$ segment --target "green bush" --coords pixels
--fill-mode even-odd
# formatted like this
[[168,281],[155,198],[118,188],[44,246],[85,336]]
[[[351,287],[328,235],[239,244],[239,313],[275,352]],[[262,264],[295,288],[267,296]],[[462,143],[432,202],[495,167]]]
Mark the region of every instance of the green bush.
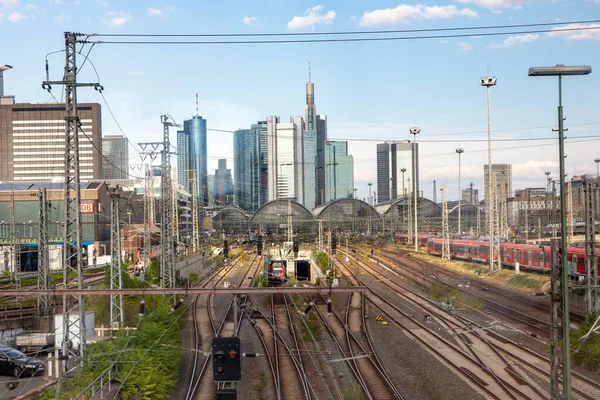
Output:
[[588,333],[595,321],[600,315],[600,313],[594,313],[587,316],[585,320],[576,331],[572,332],[571,337],[572,349],[577,349],[581,345],[578,351],[573,354],[573,360],[577,365],[581,365],[587,369],[595,372],[600,373],[600,334],[591,335],[582,343],[578,341],[581,337]]
[[266,391],[267,389],[266,374],[263,372],[261,372],[256,380],[253,381],[253,386],[254,394],[253,398],[256,400],[265,400],[267,399],[267,395]]
[[322,273],[326,275],[328,268],[329,270],[329,256],[324,252],[318,252],[316,258],[317,265],[320,267]]

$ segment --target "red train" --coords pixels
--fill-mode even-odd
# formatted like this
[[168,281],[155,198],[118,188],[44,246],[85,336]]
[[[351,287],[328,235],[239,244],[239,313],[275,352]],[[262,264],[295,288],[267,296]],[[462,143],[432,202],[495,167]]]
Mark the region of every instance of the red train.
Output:
[[287,278],[287,262],[284,260],[274,260],[267,258],[264,263],[264,266],[267,277],[269,283],[277,284],[284,283]]
[[[514,267],[517,261],[521,269],[540,271],[549,270],[551,261],[551,247],[527,244],[501,243],[500,248],[500,259],[503,266]],[[462,260],[485,263],[489,263],[489,245],[487,241],[467,240],[450,240],[450,248],[451,258]],[[585,275],[585,248],[568,247],[567,251],[570,275]],[[419,245],[426,246],[429,254],[441,256],[442,252],[442,239],[421,233],[418,237]],[[395,237],[395,242],[407,244],[407,234],[397,233]],[[596,249],[597,263],[600,267],[600,249]],[[600,268],[597,273],[600,277]]]

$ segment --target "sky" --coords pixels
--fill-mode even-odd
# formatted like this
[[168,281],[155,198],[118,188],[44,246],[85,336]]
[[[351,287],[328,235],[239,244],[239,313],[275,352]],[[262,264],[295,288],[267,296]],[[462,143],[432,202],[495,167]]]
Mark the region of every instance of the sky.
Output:
[[[557,126],[558,87],[556,78],[528,78],[528,67],[542,65],[592,65],[593,74],[565,78],[562,84],[566,133],[566,176],[596,173],[595,159],[600,156],[600,36],[599,30],[528,33],[497,36],[476,35],[472,37],[338,43],[159,45],[96,44],[89,53],[90,64],[84,66],[78,76],[79,82],[101,82],[107,104],[114,113],[114,120],[101,96],[91,88],[78,89],[78,101],[102,104],[103,135],[121,134],[119,126],[134,145],[130,150],[131,163],[139,163],[137,142],[162,140],[161,114],[170,114],[180,123],[196,114],[195,94],[199,95],[199,114],[207,120],[208,129],[231,131],[246,127],[273,114],[285,121],[304,112],[305,90],[310,62],[318,112],[328,116],[328,139],[349,140],[349,153],[354,156],[356,197],[367,198],[369,181],[376,187],[376,145],[377,141],[412,139],[408,128],[416,126],[422,130],[417,139],[420,149],[420,185],[426,197],[431,198],[435,179],[438,190],[446,183],[448,200],[458,198],[458,147],[465,149],[461,159],[461,188],[472,182],[483,198],[483,164],[487,163],[487,93],[478,80],[485,75],[497,76],[497,84],[491,91],[492,162],[513,164],[513,189],[546,186],[545,171],[558,178],[558,135],[551,130]],[[5,94],[15,95],[17,102],[42,103],[55,101],[42,87],[45,55],[64,48],[63,31],[110,34],[145,34],[316,33],[346,31],[401,30],[585,21],[600,19],[600,0],[445,0],[416,2],[335,0],[331,1],[234,0],[206,1],[0,0],[0,63],[15,67],[5,74]],[[228,158],[228,167],[233,168],[233,133],[208,131],[209,172],[216,170],[218,158]],[[60,80],[64,64],[63,54],[49,54],[50,79]],[[600,26],[600,22],[537,28],[547,30],[569,27]],[[60,101],[62,88],[54,87],[52,93]],[[125,38],[91,38],[110,42]],[[527,28],[511,28],[522,33]],[[172,144],[177,140],[173,129]],[[400,33],[391,36],[415,35]]]

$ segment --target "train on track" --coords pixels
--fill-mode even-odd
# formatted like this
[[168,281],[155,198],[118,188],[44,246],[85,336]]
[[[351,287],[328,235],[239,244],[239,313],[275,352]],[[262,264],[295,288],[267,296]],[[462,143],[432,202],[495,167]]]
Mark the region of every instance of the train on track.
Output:
[[[546,245],[540,245],[509,243],[500,243],[500,259],[503,266],[514,268],[517,262],[521,269],[541,272],[550,270],[551,262],[551,247]],[[476,240],[463,240],[451,239],[449,244],[450,258],[472,262],[489,263],[489,242]],[[567,251],[569,268],[569,274],[573,276],[580,276],[585,275],[585,248],[569,247]],[[443,239],[421,233],[418,237],[419,244],[427,247],[428,254],[442,256]],[[406,244],[408,240],[408,234],[396,233],[394,238],[397,243]],[[597,265],[600,265],[600,249],[596,249]],[[597,274],[600,276],[600,269]]]
[[276,260],[266,257],[264,263],[264,268],[269,284],[280,284],[284,283],[287,279],[287,260]]

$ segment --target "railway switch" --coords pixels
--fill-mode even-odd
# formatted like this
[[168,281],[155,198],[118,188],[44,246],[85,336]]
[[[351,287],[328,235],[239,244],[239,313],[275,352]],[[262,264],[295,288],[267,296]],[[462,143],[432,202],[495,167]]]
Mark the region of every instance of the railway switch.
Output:
[[240,350],[241,342],[239,337],[217,337],[212,339],[213,369],[213,380],[217,382],[232,382],[241,380],[241,354]]

